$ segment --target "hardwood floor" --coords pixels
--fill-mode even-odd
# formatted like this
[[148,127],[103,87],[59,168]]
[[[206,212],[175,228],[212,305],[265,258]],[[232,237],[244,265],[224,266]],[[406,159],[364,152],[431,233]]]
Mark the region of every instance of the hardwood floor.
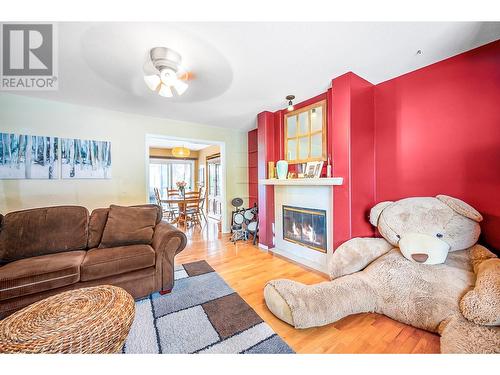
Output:
[[176,263],[181,264],[203,259],[207,261],[223,278],[297,353],[439,353],[439,336],[401,323],[379,314],[367,313],[350,316],[328,326],[298,330],[279,320],[267,309],[263,296],[263,288],[267,281],[278,278],[288,278],[307,284],[312,284],[328,280],[325,276],[263,251],[249,242],[230,243],[228,235],[218,235],[216,224],[212,222],[202,230],[198,228],[186,230],[189,240],[185,250],[176,257]]

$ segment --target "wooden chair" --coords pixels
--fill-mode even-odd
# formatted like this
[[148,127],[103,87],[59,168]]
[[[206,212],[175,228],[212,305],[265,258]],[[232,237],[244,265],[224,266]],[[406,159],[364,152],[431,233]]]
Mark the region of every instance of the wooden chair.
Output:
[[170,205],[165,206],[162,201],[160,193],[158,188],[155,187],[154,190],[155,197],[157,204],[158,205],[162,208],[162,212],[165,219],[170,222],[174,222],[176,219],[176,208],[174,208]]
[[185,192],[185,197],[186,199],[193,198],[199,198],[200,196],[200,191],[192,191],[188,192]]
[[206,195],[206,189],[202,187],[200,189],[200,203],[199,210],[206,224],[207,223],[208,225],[208,221],[205,212],[204,205],[205,207]]
[[180,196],[180,194],[179,190],[173,189],[168,189],[167,192],[167,197],[170,198],[174,198]]
[[186,228],[191,224],[196,225],[201,225],[200,216],[201,218],[200,207],[200,200],[199,196],[198,198],[188,198],[180,205],[179,219],[178,223]]

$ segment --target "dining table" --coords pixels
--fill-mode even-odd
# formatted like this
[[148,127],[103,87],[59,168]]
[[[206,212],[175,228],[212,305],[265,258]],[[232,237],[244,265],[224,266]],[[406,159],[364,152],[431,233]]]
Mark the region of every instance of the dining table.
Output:
[[175,196],[165,199],[161,199],[161,202],[168,205],[177,205],[179,209],[179,214],[175,220],[170,223],[172,224],[183,224],[186,228],[186,206],[191,203],[194,204],[198,204],[201,198],[197,197],[189,197]]

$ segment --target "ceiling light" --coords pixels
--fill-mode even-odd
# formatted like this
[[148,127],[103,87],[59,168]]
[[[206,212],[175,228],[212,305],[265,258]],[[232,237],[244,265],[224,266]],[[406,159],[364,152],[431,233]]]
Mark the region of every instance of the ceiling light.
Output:
[[149,89],[156,92],[163,97],[174,97],[172,89],[175,88],[175,92],[180,96],[187,90],[188,85],[185,81],[192,79],[195,76],[190,72],[184,71],[181,67],[181,63],[182,59],[180,54],[173,50],[165,47],[155,47],[149,51],[148,58],[144,67],[144,80]]
[[147,85],[152,91],[156,91],[161,83],[161,80],[159,76],[155,75],[150,75],[148,76],[144,76],[144,80]]
[[183,146],[181,147],[174,147],[172,150],[172,155],[176,157],[183,158],[189,157],[190,153],[190,150],[187,148]]
[[172,91],[170,87],[162,83],[159,90],[158,89],[158,93],[160,96],[167,97],[173,97],[173,95]]
[[288,105],[287,109],[289,112],[294,110],[293,102],[292,102],[295,98],[295,96],[293,95],[289,95],[287,96],[286,97],[287,102],[288,100]]

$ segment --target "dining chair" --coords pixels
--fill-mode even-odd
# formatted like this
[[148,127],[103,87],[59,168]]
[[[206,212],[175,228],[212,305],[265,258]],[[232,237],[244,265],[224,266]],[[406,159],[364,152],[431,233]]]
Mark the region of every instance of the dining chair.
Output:
[[162,210],[162,213],[164,217],[167,221],[172,222],[176,220],[176,208],[172,207],[173,206],[169,204],[165,205],[162,201],[160,193],[158,188],[155,187],[154,190],[155,198],[158,206],[160,206]]
[[185,194],[184,194],[186,198],[186,199],[191,198],[199,198],[200,196],[200,191],[188,191],[190,192],[185,192]]
[[201,187],[200,190],[200,199],[199,210],[206,224],[207,223],[208,225],[208,221],[205,212],[205,207],[204,209],[206,198],[206,189],[203,187]]
[[200,208],[200,204],[201,198],[197,197],[194,198],[187,198],[185,199],[189,199],[185,201],[184,207],[185,223],[187,226],[190,222],[194,225],[198,225],[202,226],[200,219],[201,217]]
[[168,189],[167,192],[167,197],[169,198],[173,198],[179,196],[180,196],[180,194],[179,190],[173,189]]

